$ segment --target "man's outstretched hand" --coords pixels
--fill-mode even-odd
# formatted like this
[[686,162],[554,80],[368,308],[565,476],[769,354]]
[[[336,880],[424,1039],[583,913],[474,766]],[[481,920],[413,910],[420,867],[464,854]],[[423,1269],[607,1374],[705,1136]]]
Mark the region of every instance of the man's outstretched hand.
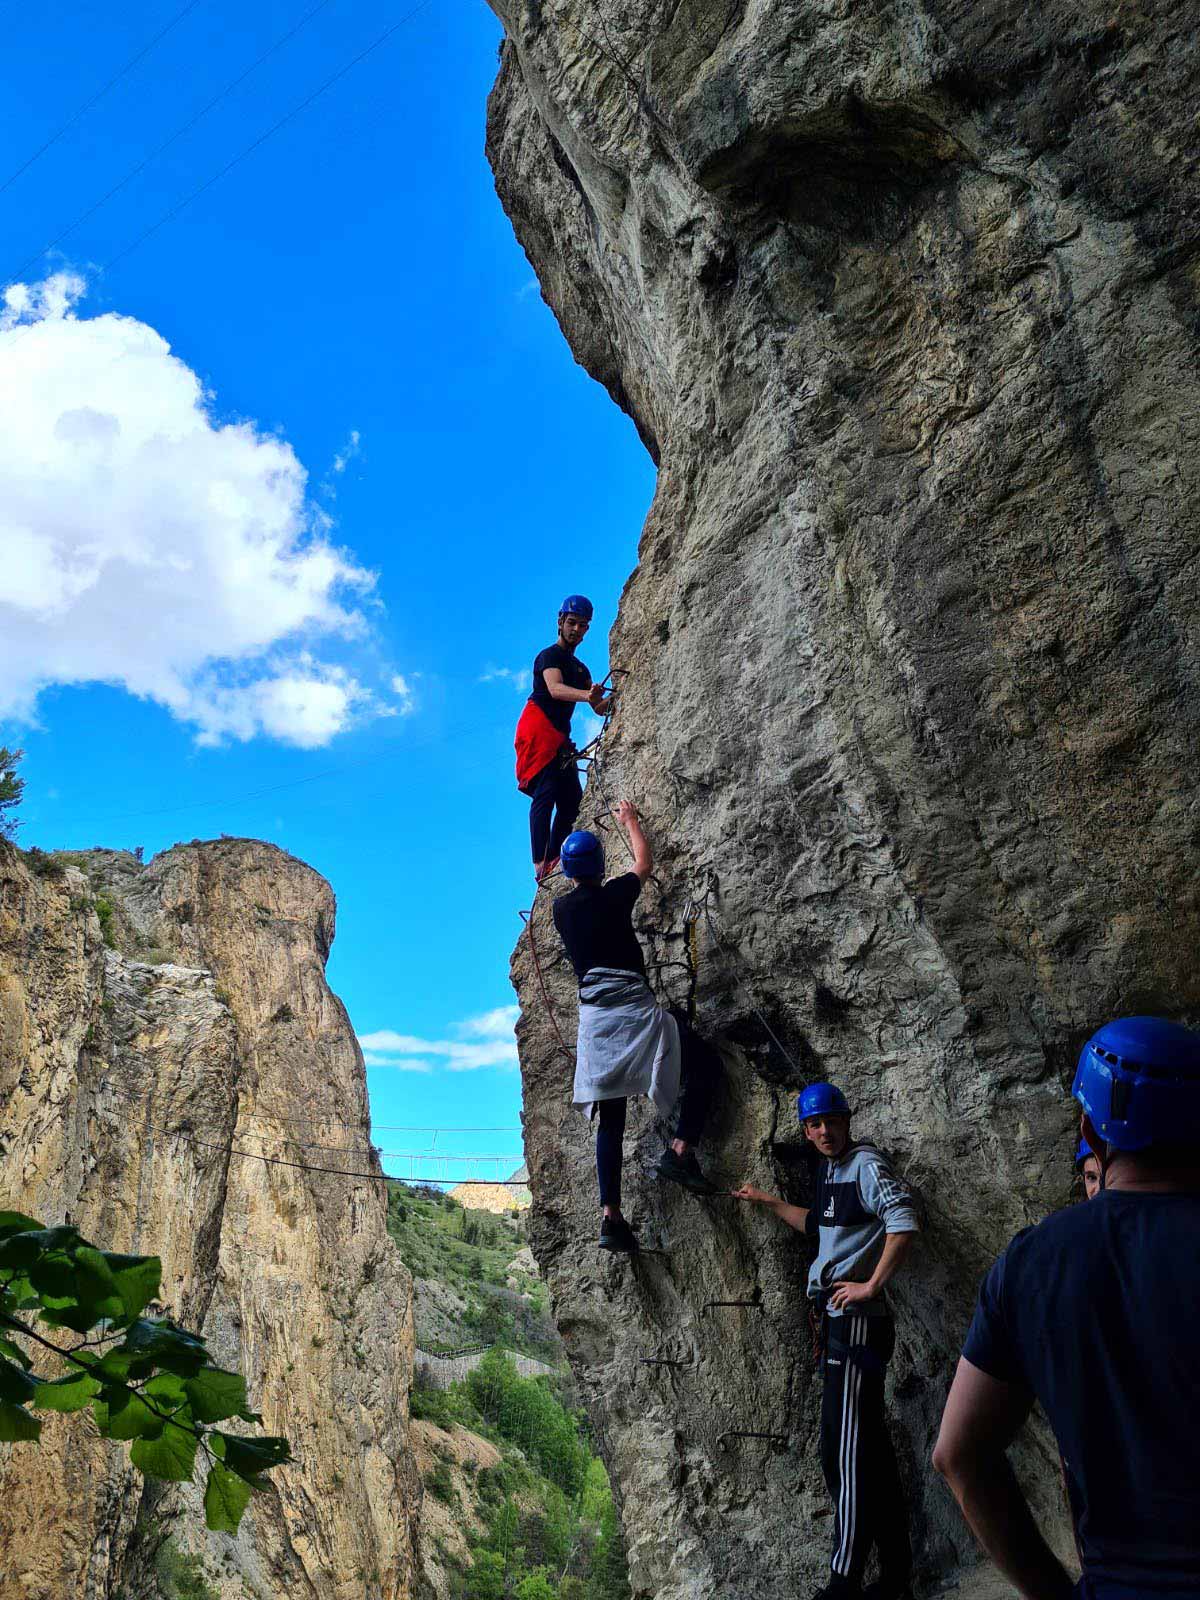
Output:
[[618,823],[627,828],[639,822],[638,812],[633,802],[622,799],[614,807],[613,814]]
[[775,1197],[749,1184],[745,1184],[740,1187],[731,1191],[731,1197],[750,1202],[764,1204],[772,1203]]
[[611,708],[612,700],[611,695],[606,692],[602,685],[596,684],[591,686],[588,695],[588,702],[592,710],[601,716],[606,715]]

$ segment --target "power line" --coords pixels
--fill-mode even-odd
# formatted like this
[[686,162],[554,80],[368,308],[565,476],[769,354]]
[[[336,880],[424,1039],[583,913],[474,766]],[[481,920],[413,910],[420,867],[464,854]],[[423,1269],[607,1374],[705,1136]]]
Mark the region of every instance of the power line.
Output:
[[0,185],[0,195],[4,192],[91,109],[170,32],[199,4],[201,0],[188,0],[181,10],[131,58],[46,141]]
[[203,1140],[179,1130],[152,1127],[151,1131],[159,1134],[166,1138],[176,1139],[195,1147],[209,1149],[220,1153],[269,1165],[318,1174],[344,1176],[374,1182],[406,1182],[410,1184],[422,1182],[447,1182],[459,1187],[476,1186],[529,1188],[528,1180],[487,1180],[475,1179],[455,1180],[449,1179],[423,1180],[410,1177],[406,1180],[392,1177],[388,1174],[326,1167],[248,1152],[231,1145],[223,1145]]
[[194,127],[212,110],[307,25],[309,21],[330,4],[333,0],[319,0],[314,6],[198,111],[158,145],[92,205],[78,216],[37,252],[17,268],[8,281],[15,282],[44,255],[51,251],[120,192],[153,161]]
[[102,271],[106,272],[132,252],[265,143],[277,132],[298,116],[328,90],[429,6],[433,0],[422,0],[419,4],[382,33],[370,44],[340,68],[203,183],[188,194],[103,265]]
[[[376,1124],[371,1123],[368,1132],[412,1132],[442,1134],[496,1133],[523,1135],[523,1128],[509,1125],[481,1127],[448,1127]],[[364,1118],[354,1122],[344,1122],[323,1118],[273,1118],[254,1111],[244,1113],[251,1118],[275,1126],[314,1126],[363,1130]],[[143,1103],[150,1097],[134,1094],[119,1088],[108,1079],[100,1079],[97,1087],[135,1104]],[[281,1141],[301,1145],[301,1141],[281,1140]]]

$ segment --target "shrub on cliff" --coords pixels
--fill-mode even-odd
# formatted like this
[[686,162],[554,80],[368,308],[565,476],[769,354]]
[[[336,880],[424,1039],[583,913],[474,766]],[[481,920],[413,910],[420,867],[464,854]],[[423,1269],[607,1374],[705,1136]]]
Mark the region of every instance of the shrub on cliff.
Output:
[[[261,1474],[292,1458],[285,1438],[221,1430],[211,1425],[230,1419],[257,1425],[262,1418],[248,1410],[244,1378],[211,1363],[203,1338],[165,1319],[142,1315],[161,1290],[160,1259],[103,1252],[84,1240],[72,1225],[48,1228],[20,1213],[0,1210],[0,1442],[37,1442],[43,1425],[29,1408],[69,1414],[89,1407],[100,1436],[129,1443],[132,1463],[147,1477],[179,1482],[192,1480],[198,1454],[209,1464],[204,1502],[207,1527],[234,1534]],[[34,1371],[30,1351],[55,1358],[56,1373],[44,1376]]]

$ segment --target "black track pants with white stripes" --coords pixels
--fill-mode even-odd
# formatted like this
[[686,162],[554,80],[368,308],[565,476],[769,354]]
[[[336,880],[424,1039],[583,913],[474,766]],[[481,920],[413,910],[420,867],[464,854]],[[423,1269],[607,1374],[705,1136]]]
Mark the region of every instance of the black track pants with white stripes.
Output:
[[877,1547],[882,1577],[902,1584],[912,1568],[907,1513],[893,1447],[884,1416],[885,1369],[894,1349],[895,1331],[891,1316],[846,1315],[825,1318],[821,1442],[822,1467],[835,1510],[834,1543],[831,1565],[833,1576],[855,1586],[860,1583],[872,1545]]

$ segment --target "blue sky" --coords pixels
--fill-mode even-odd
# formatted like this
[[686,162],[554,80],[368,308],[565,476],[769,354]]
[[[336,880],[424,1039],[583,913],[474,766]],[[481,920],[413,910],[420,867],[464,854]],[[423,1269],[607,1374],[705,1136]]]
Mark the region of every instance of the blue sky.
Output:
[[[243,833],[275,841],[324,872],[339,896],[339,931],[329,973],[362,1036],[381,1036],[368,1071],[382,1147],[411,1150],[431,1141],[390,1126],[511,1128],[454,1140],[456,1149],[518,1153],[519,1081],[512,1062],[507,962],[531,893],[525,803],[513,787],[511,737],[531,656],[550,639],[560,596],[581,589],[597,602],[597,623],[580,653],[598,676],[607,667],[605,639],[653,489],[653,468],[629,422],[574,362],[496,199],[483,152],[485,98],[495,73],[499,27],[480,0],[433,0],[319,98],[148,238],[141,235],[413,8],[402,0],[196,1],[136,0],[118,9],[90,0],[63,7],[52,31],[28,8],[5,10],[0,187],[0,396],[0,674],[0,741],[26,747],[23,845],[144,847],[148,857],[177,840]],[[42,251],[305,16],[302,28],[50,252]],[[80,118],[70,120],[157,32],[165,36]]]

